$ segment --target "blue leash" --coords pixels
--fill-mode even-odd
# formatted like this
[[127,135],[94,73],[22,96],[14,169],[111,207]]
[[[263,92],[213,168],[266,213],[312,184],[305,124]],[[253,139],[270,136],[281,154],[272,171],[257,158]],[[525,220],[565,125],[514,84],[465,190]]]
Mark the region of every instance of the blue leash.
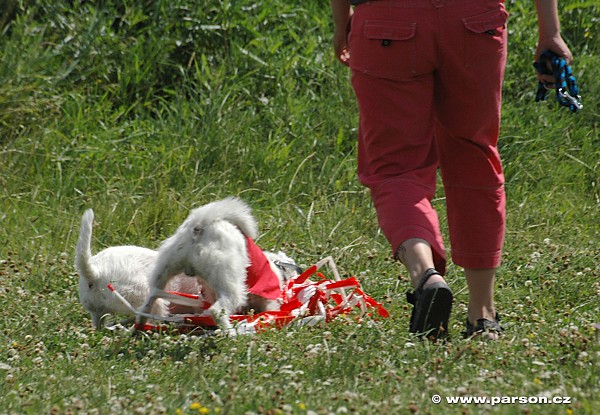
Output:
[[[556,90],[557,100],[561,106],[568,107],[571,112],[577,112],[583,108],[577,84],[571,68],[563,58],[550,51],[546,51],[540,57],[539,62],[535,62],[534,66],[540,74],[553,75],[557,81],[554,85]],[[535,101],[545,101],[550,89],[543,82],[539,81]],[[552,69],[549,69],[548,62]]]

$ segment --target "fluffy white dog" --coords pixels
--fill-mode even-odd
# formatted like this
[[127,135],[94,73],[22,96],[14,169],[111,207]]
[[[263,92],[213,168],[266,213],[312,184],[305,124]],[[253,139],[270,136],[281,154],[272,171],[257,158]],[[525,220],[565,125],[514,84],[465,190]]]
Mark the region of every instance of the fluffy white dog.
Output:
[[[150,274],[149,281],[151,287],[150,294],[139,311],[144,314],[149,314],[156,301],[164,292],[165,286],[176,275],[181,273],[197,277],[202,285],[205,299],[212,304],[208,311],[212,314],[219,327],[230,334],[235,334],[228,316],[235,313],[244,313],[251,309],[257,312],[279,309],[280,304],[278,300],[285,279],[297,274],[296,270],[282,271],[276,264],[282,253],[276,254],[271,253],[271,262],[252,240],[258,236],[257,224],[248,205],[239,199],[231,197],[193,209],[188,217],[172,236],[164,241],[159,249],[155,267]],[[146,317],[138,316],[137,324],[145,324]],[[290,259],[283,255],[285,263]]]
[[[108,314],[119,314],[132,316],[131,311],[106,287],[110,283],[135,307],[139,307],[148,296],[150,291],[148,276],[155,264],[158,255],[156,251],[138,246],[122,246],[110,247],[93,256],[91,250],[92,228],[94,216],[93,210],[89,209],[83,213],[80,233],[77,244],[75,259],[75,266],[80,276],[79,289],[80,300],[85,309],[91,314],[93,326],[98,329],[102,327],[102,317]],[[152,312],[159,315],[163,316],[168,314],[168,301],[160,300],[153,305]]]

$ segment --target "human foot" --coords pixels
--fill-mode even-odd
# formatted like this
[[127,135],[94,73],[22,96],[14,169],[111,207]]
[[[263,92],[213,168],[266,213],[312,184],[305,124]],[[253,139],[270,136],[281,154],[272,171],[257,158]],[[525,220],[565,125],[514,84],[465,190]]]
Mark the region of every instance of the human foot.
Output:
[[411,317],[409,331],[428,338],[434,341],[441,337],[447,336],[448,330],[448,322],[451,310],[453,298],[452,292],[440,274],[435,269],[431,268],[424,273],[415,290],[407,293],[407,301],[414,305]]
[[496,313],[494,320],[483,318],[476,319],[476,323],[472,323],[467,317],[466,324],[466,331],[462,333],[466,339],[467,338],[478,335],[481,335],[485,337],[490,340],[497,340],[501,334],[504,330],[499,323],[500,319],[499,315]]

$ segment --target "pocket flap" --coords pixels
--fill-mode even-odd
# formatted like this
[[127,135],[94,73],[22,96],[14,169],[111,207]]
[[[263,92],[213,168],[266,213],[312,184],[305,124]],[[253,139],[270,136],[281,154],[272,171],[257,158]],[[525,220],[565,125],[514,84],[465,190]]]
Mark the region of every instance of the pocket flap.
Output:
[[416,23],[411,23],[394,21],[372,20],[365,21],[364,33],[367,38],[381,40],[385,39],[388,40],[407,40],[413,38],[416,33]]
[[505,26],[509,14],[504,9],[497,9],[475,16],[463,19],[464,26],[469,30],[475,33],[482,33]]

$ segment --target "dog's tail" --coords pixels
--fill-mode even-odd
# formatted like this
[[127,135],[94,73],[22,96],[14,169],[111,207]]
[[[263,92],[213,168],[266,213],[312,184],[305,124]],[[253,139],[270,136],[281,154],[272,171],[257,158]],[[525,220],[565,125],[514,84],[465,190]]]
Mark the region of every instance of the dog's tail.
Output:
[[84,278],[91,284],[96,280],[96,273],[91,262],[92,254],[91,249],[92,229],[94,214],[92,209],[88,209],[84,213],[82,217],[80,233],[77,243],[75,261],[75,266],[80,275]]
[[258,226],[256,220],[252,214],[251,208],[244,202],[240,199],[235,197],[227,197],[225,199],[213,202],[196,209],[192,215],[193,221],[200,220],[200,223],[195,223],[195,225],[205,226],[212,222],[221,220],[225,220],[233,224],[239,228],[243,234],[253,239],[258,238]]

